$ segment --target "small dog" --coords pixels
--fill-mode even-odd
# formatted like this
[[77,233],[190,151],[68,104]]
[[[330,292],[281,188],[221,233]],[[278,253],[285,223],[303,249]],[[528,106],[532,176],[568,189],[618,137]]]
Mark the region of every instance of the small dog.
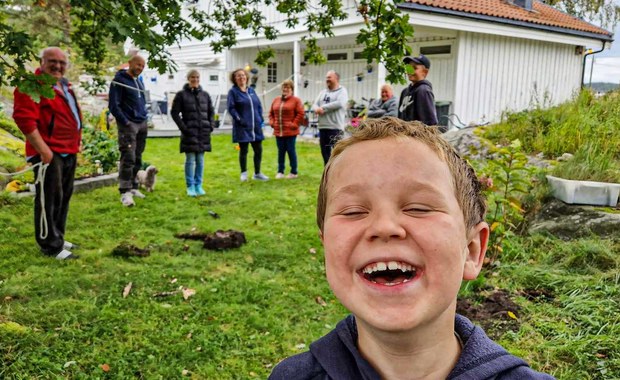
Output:
[[144,187],[148,192],[153,192],[155,186],[156,178],[156,174],[158,173],[158,169],[155,166],[151,165],[144,170],[138,170],[136,177],[138,182],[140,186]]

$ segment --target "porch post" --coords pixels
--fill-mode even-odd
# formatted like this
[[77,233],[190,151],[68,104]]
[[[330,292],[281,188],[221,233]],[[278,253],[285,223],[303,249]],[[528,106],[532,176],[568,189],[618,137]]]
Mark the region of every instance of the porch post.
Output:
[[376,93],[374,96],[375,100],[376,99],[380,98],[381,94],[381,88],[386,82],[385,83],[386,78],[386,74],[387,72],[385,66],[380,62],[377,66],[377,88]]
[[293,43],[294,59],[293,66],[294,64],[293,71],[294,94],[301,99],[301,90],[302,82],[300,70],[300,62],[301,64],[300,51],[299,40],[295,40]]

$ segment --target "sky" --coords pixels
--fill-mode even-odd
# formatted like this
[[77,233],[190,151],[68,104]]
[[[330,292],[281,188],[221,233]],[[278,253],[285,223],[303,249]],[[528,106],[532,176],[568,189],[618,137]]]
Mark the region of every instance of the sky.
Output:
[[[615,41],[612,44],[611,49],[607,49],[600,53],[594,55],[594,65],[591,78],[592,82],[605,82],[620,83],[620,22],[614,31],[614,37]],[[591,61],[589,57],[583,82],[590,83]],[[594,50],[598,50],[601,48],[599,47]]]

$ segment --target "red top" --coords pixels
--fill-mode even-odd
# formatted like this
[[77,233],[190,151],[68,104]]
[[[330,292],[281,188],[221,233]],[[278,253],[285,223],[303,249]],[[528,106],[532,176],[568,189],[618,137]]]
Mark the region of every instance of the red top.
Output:
[[283,101],[281,96],[273,100],[269,113],[269,118],[270,124],[274,131],[273,134],[278,137],[284,137],[295,136],[300,133],[299,128],[305,117],[305,115],[302,102],[298,97],[290,96]]
[[[81,129],[78,129],[78,125],[67,99],[61,89],[54,88],[55,95],[53,99],[41,98],[40,102],[36,103],[27,95],[22,93],[16,88],[14,92],[14,106],[13,117],[20,130],[27,135],[38,129],[42,138],[53,152],[63,154],[78,154],[81,137]],[[30,143],[26,140],[26,157],[35,156],[39,154]],[[69,91],[76,101],[77,106],[77,98],[68,83]],[[78,110],[81,119],[81,112],[78,105]],[[37,70],[37,75],[41,72]]]

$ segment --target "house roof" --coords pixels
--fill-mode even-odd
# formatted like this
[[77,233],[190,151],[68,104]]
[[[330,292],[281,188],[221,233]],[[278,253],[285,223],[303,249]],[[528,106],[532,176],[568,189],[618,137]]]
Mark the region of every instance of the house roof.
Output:
[[588,35],[598,35],[607,40],[611,40],[612,33],[589,23],[581,19],[572,16],[539,1],[533,0],[532,10],[527,10],[506,0],[404,0],[409,4],[422,6],[413,8],[430,12],[437,11],[444,13],[440,11],[447,11],[453,14],[463,16],[487,16],[487,19],[502,22],[501,20],[512,21],[512,23],[527,24],[532,27],[542,27],[542,29],[555,29],[581,32]]

